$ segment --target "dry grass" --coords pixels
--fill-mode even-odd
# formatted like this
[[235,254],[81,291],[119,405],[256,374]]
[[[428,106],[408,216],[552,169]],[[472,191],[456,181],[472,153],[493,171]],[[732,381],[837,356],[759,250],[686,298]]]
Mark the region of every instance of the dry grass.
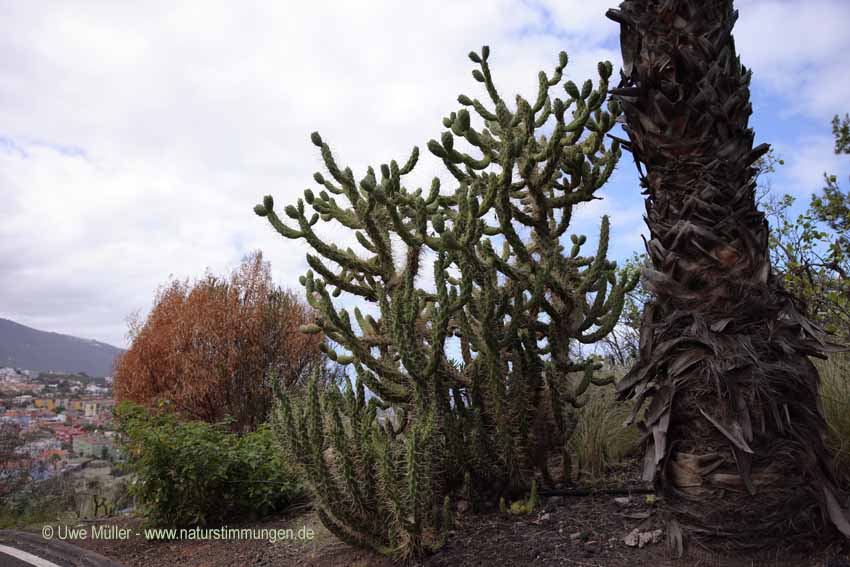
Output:
[[828,444],[834,455],[834,466],[837,475],[846,487],[850,488],[850,353],[833,354],[827,361],[815,361],[821,377],[821,394],[828,431]]
[[578,423],[569,443],[579,474],[588,476],[587,480],[592,481],[610,474],[613,469],[621,468],[637,450],[638,433],[635,427],[624,425],[632,410],[631,403],[616,402],[613,387],[589,388],[587,404],[577,412]]

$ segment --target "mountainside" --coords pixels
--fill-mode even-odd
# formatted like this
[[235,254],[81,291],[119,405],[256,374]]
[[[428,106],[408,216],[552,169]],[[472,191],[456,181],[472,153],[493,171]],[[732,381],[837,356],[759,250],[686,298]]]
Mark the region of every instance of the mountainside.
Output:
[[83,372],[93,377],[111,376],[114,359],[124,351],[106,343],[50,332],[40,331],[0,317],[0,367],[14,367],[37,371]]

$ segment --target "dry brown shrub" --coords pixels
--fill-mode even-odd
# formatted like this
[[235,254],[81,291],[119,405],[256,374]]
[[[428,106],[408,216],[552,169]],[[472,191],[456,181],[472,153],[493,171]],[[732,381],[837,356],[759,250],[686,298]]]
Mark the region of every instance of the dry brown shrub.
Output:
[[114,381],[116,398],[150,406],[166,401],[188,418],[216,422],[230,416],[235,430],[252,430],[265,419],[272,404],[271,377],[276,373],[283,388],[294,388],[302,384],[315,367],[325,362],[318,348],[322,334],[306,335],[298,332],[298,327],[313,321],[312,310],[292,292],[276,287],[272,282],[269,263],[263,261],[261,252],[254,252],[226,279],[210,274],[190,285],[188,281],[172,281],[158,291],[152,310],[144,322],[131,318],[129,335],[132,341],[130,349],[117,360]]

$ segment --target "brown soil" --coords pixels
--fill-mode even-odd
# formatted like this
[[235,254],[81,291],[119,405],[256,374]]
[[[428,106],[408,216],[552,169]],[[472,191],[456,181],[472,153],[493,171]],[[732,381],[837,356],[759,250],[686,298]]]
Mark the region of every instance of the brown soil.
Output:
[[[665,540],[640,549],[626,546],[622,538],[632,530],[650,531],[663,527],[652,507],[639,496],[632,496],[628,504],[618,504],[611,496],[544,498],[545,505],[533,514],[522,516],[508,516],[497,513],[474,514],[468,513],[461,516],[445,547],[437,553],[415,564],[420,567],[479,566],[493,567],[534,566],[630,567],[649,566],[668,567],[736,565],[790,565],[795,567],[824,566],[829,559],[844,567],[850,549],[831,548],[806,559],[783,558],[781,562],[722,561],[693,552],[686,560],[670,561]],[[389,567],[394,564],[383,557],[350,547],[340,542],[325,529],[312,511],[303,511],[286,517],[232,527],[279,529],[291,528],[296,535],[296,539],[279,541],[251,540],[149,541],[145,539],[139,519],[128,518],[104,520],[101,524],[128,527],[140,533],[125,540],[78,540],[75,544],[91,549],[131,567],[250,567],[271,566],[294,567]],[[297,539],[300,528],[311,528],[315,535],[310,539]]]

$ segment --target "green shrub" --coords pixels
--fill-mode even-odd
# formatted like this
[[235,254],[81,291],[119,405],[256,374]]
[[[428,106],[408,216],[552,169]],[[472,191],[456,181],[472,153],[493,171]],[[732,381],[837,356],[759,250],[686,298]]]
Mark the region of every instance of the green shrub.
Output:
[[825,417],[827,422],[827,442],[834,455],[834,469],[839,480],[843,483],[845,487],[850,488],[850,354],[844,353],[833,354],[827,361],[815,361],[821,378],[821,394]]
[[55,476],[44,480],[29,482],[18,490],[0,501],[0,529],[26,528],[53,522],[69,521],[73,522],[76,518],[75,514],[80,498],[72,480],[62,476]]
[[153,524],[175,526],[200,525],[240,518],[257,518],[282,510],[301,497],[302,491],[293,471],[284,460],[269,428],[265,426],[242,436],[229,431],[227,422],[215,424],[197,421],[180,421],[172,414],[151,411],[129,402],[122,402],[116,412],[123,435],[123,449],[127,456],[126,468],[137,477],[130,490],[148,521]]

